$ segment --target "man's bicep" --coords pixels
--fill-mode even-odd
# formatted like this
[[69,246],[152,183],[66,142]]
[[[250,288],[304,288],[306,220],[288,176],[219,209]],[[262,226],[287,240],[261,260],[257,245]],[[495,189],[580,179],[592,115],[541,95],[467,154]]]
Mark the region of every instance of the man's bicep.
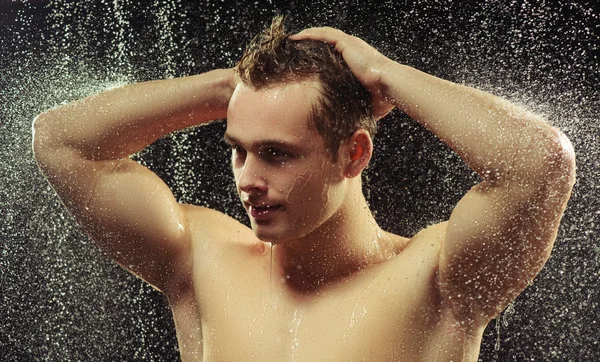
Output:
[[488,181],[484,181],[471,189],[456,206],[449,220],[440,256],[440,280],[443,294],[459,319],[479,324],[486,324],[511,302],[533,279],[543,266],[549,257],[568,195],[561,194],[548,182],[535,185],[515,182],[511,185],[493,185]]
[[187,222],[181,207],[166,184],[155,174],[145,167],[130,159],[124,159],[116,162],[115,166],[109,171],[102,173],[96,182],[92,196],[87,206],[88,224],[86,230],[104,251],[124,267],[162,290],[165,284],[180,267],[189,246],[189,239]]
[[173,276],[188,264],[186,258],[189,241],[187,222],[182,208],[164,182],[150,170],[129,159],[98,161],[89,161],[79,156],[75,150],[54,150],[54,160],[40,163],[46,175],[64,203],[87,233],[101,249],[122,266],[162,290]]

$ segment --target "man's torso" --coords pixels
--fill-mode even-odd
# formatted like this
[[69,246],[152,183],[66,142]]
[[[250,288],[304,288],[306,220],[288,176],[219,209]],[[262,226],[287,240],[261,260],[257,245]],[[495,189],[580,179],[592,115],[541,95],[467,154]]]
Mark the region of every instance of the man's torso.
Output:
[[437,271],[439,252],[445,229],[445,222],[425,229],[408,241],[398,238],[398,242],[407,244],[397,256],[385,262],[370,266],[335,283],[305,295],[299,295],[286,286],[286,276],[271,265],[271,254],[269,248],[263,253],[258,245],[247,240],[253,240],[251,231],[233,220],[207,234],[206,230],[194,230],[194,216],[190,215],[193,235],[198,238],[192,242],[193,274],[193,285],[179,293],[177,297],[169,296],[174,317],[183,361],[202,360],[211,361],[473,361],[477,359],[483,328],[478,331],[465,331],[444,304],[438,288]]

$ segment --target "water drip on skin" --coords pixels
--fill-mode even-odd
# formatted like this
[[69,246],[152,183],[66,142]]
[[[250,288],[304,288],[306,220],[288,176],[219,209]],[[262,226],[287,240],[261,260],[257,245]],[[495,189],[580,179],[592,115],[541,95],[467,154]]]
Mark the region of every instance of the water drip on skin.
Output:
[[233,286],[234,285],[230,285],[227,291],[226,296],[226,300],[225,304],[223,308],[224,308],[224,313],[226,317],[227,315],[227,303],[229,302],[230,298],[230,293]]
[[[270,278],[270,287],[272,284],[272,274],[273,256],[273,245],[271,242],[270,253],[270,270],[269,274]],[[270,292],[271,294],[271,290],[270,288]]]
[[298,335],[298,330],[300,325],[302,321],[302,317],[298,315],[298,310],[296,309],[294,313],[294,315],[292,323],[292,327],[289,331],[292,336],[292,343],[291,347],[292,351],[292,361],[296,360],[296,356],[297,350],[300,345]]
[[[253,308],[252,310],[254,317],[250,323],[248,330],[249,339],[252,347],[252,355],[254,358],[254,348],[255,344],[252,338],[252,329],[254,325],[254,324],[258,318],[258,314]],[[262,329],[261,331],[261,336],[262,334]]]
[[298,192],[298,194],[302,194],[304,190],[304,189],[310,180],[312,176],[312,174],[310,173],[306,173],[302,175],[298,175],[295,182],[294,183],[293,187],[289,190],[285,198],[286,203],[290,204],[289,203],[289,199],[292,193],[298,188],[300,188]]
[[[381,270],[378,274],[364,290],[360,294],[356,300],[355,306],[354,306],[349,323],[343,335],[343,341],[346,342],[349,335],[356,325],[366,316],[368,311],[367,306],[369,299],[368,295],[375,294],[381,294],[379,293],[373,293],[369,291],[373,288],[384,273],[384,270]],[[362,300],[362,305],[361,308],[358,307]]]
[[[269,285],[270,283],[269,290],[269,296],[270,304],[272,305],[273,298],[272,293],[272,276],[273,256],[273,243],[271,243],[270,252],[270,259],[269,278]],[[274,341],[272,339],[271,341],[272,345],[274,345]],[[271,359],[273,359],[273,354],[271,354]],[[273,353],[273,349],[271,349],[272,351]]]

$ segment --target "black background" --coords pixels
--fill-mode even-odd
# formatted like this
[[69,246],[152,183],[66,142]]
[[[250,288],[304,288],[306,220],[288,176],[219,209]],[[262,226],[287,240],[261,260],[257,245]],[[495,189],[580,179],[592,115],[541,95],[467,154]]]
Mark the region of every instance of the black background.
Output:
[[[94,1],[77,2],[63,1],[0,1],[0,107],[0,360],[15,361],[46,360],[92,360],[97,361],[178,360],[178,354],[172,319],[165,298],[106,259],[80,231],[35,166],[31,153],[31,121],[41,111],[123,83],[189,75],[235,64],[248,40],[278,11],[291,14],[288,25],[295,32],[309,26],[330,25],[359,36],[391,58],[443,78],[475,86],[509,98],[541,114],[570,137],[577,155],[578,179],[551,258],[539,276],[505,313],[486,329],[480,357],[481,361],[591,361],[600,359],[599,294],[597,281],[600,274],[599,147],[599,12],[594,2],[490,1],[475,3],[444,1],[352,1],[338,2],[316,1],[162,1],[132,2]],[[479,180],[452,151],[416,123],[396,111],[382,122],[374,158],[365,178],[365,192],[381,226],[408,237],[429,224],[446,219],[461,196]],[[153,170],[170,186],[179,201],[213,207],[248,223],[234,191],[225,145],[219,140],[225,124],[217,123],[164,137],[135,157]]]

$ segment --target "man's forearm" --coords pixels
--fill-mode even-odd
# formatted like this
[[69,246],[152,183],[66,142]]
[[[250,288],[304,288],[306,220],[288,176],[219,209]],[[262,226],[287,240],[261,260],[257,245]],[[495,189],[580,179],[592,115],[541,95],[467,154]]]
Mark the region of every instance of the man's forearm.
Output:
[[147,82],[127,85],[95,95],[67,105],[52,109],[38,116],[34,124],[36,144],[50,147],[65,146],[76,148],[87,158],[91,160],[116,159],[126,157],[142,149],[160,137],[171,132],[207,122],[211,120],[226,117],[227,105],[232,92],[231,78],[232,70],[217,70],[203,74],[188,77]]
[[545,174],[554,161],[565,158],[560,154],[570,147],[567,139],[555,128],[519,107],[500,98],[473,88],[449,82],[397,63],[391,63],[381,72],[381,83],[388,98],[392,98],[395,105],[430,130],[457,153],[476,172],[486,180],[499,181]]

